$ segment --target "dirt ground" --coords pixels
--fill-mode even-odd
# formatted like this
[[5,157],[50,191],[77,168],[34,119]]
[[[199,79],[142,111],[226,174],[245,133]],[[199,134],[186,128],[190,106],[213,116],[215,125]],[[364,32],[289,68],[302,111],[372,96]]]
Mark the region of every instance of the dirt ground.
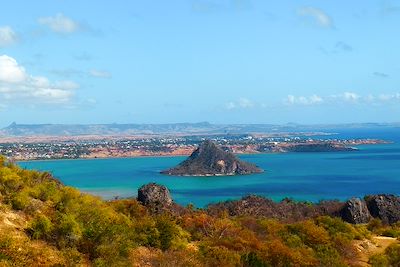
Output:
[[354,262],[354,266],[358,266],[363,267],[371,266],[368,262],[369,257],[373,255],[378,253],[382,253],[388,246],[394,243],[399,242],[396,238],[380,236],[375,236],[370,239],[372,240],[366,240],[368,239],[358,241],[354,241],[354,244],[358,253],[358,257],[357,258]]

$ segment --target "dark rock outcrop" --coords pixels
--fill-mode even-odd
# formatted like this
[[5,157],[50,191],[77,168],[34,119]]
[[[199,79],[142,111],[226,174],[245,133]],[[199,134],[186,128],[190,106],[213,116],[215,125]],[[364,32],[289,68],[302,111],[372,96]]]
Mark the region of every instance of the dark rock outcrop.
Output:
[[211,204],[207,207],[208,212],[212,214],[218,214],[222,211],[226,211],[232,216],[250,215],[250,216],[274,218],[286,222],[292,222],[326,215],[335,217],[339,217],[345,221],[354,224],[362,224],[367,223],[373,218],[377,218],[381,219],[383,223],[392,224],[400,221],[400,197],[392,195],[384,195],[373,195],[365,197],[365,201],[359,198],[352,198],[346,202],[334,201],[322,201],[318,203],[297,202],[289,199],[285,199],[280,202],[275,202],[270,199],[258,196],[250,195],[239,200],[229,201]]
[[371,216],[366,203],[365,201],[360,199],[361,198],[352,198],[346,202],[340,213],[342,219],[347,222],[354,224],[359,224],[368,223],[371,218]]
[[374,195],[366,196],[365,199],[369,210],[372,216],[381,219],[385,223],[391,224],[400,221],[400,197],[392,195],[387,195]]
[[167,175],[188,176],[201,176],[234,175],[242,175],[262,172],[262,170],[253,164],[241,161],[233,153],[225,151],[213,142],[208,140],[202,143],[187,159],[174,168],[160,172]]
[[169,191],[165,186],[156,184],[157,183],[149,183],[139,188],[137,197],[138,201],[147,206],[150,205],[162,206],[162,207],[171,205],[172,203],[173,202]]
[[[263,197],[254,195],[250,195],[237,200],[226,201],[208,205],[205,211],[212,215],[218,215],[225,211],[231,216],[249,216],[273,218],[285,222],[294,222],[326,215],[341,218],[345,221],[354,224],[361,224],[368,223],[373,218],[379,218],[383,223],[392,224],[400,221],[400,197],[393,195],[382,194],[365,196],[364,200],[359,198],[351,198],[347,202],[333,201],[322,201],[318,203],[302,202],[294,201],[287,198],[279,202]],[[183,207],[173,202],[169,191],[165,186],[154,183],[150,183],[139,188],[137,200],[147,207],[149,211],[158,214],[164,212],[175,214],[183,214],[190,213],[191,209]]]
[[333,201],[324,201],[315,204],[304,202],[297,202],[290,199],[285,199],[280,202],[275,202],[270,199],[259,196],[251,195],[238,200],[221,202],[215,204],[211,204],[207,207],[207,211],[211,214],[216,215],[226,210],[230,216],[241,216],[245,215],[259,217],[274,218],[286,222],[293,222],[325,215],[337,216],[343,206],[343,202]]

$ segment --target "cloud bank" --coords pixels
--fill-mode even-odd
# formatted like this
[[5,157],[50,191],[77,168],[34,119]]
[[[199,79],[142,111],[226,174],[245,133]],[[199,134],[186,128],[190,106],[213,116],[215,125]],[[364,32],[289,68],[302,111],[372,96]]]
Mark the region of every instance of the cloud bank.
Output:
[[39,76],[35,76],[28,74],[23,66],[19,65],[15,59],[6,55],[2,55],[0,58],[0,100],[4,106],[4,102],[8,102],[30,104],[57,104],[68,103],[74,95],[74,90],[80,86],[73,81],[57,81],[52,83],[45,77]]

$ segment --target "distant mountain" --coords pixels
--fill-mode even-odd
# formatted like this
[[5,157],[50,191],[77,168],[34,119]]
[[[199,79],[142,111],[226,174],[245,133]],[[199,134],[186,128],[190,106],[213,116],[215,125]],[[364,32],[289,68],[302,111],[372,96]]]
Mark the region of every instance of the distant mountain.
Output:
[[205,122],[199,123],[185,123],[163,124],[90,124],[86,125],[76,124],[67,125],[63,124],[18,124],[14,123],[0,130],[0,135],[7,136],[70,136],[93,135],[125,135],[170,134],[183,133],[192,134],[212,131],[217,127]]
[[212,124],[207,122],[191,123],[152,124],[89,124],[85,125],[79,124],[18,124],[14,122],[8,126],[0,130],[0,136],[71,136],[94,135],[166,135],[170,134],[172,135],[179,134],[183,135],[218,134],[241,134],[262,133],[303,132],[326,131],[335,131],[335,129],[345,129],[388,127],[400,127],[400,123],[365,123],[325,125],[303,125],[291,123],[282,125],[264,124]]
[[225,151],[213,142],[208,140],[206,140],[184,161],[176,167],[162,172],[162,174],[184,176],[205,176],[228,175],[239,175],[264,172],[262,170],[253,164],[239,160],[233,153]]

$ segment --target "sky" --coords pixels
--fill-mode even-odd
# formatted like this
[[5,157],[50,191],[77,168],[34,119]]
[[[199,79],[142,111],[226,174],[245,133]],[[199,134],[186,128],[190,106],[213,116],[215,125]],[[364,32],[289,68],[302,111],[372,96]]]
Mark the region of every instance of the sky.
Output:
[[400,122],[400,1],[394,0],[365,1],[357,0],[282,1],[254,0],[148,0],[144,1],[66,0],[7,1],[0,0],[2,8],[0,19],[0,126],[4,127],[12,122],[33,124],[40,123],[166,123],[207,121],[213,123],[303,123]]

